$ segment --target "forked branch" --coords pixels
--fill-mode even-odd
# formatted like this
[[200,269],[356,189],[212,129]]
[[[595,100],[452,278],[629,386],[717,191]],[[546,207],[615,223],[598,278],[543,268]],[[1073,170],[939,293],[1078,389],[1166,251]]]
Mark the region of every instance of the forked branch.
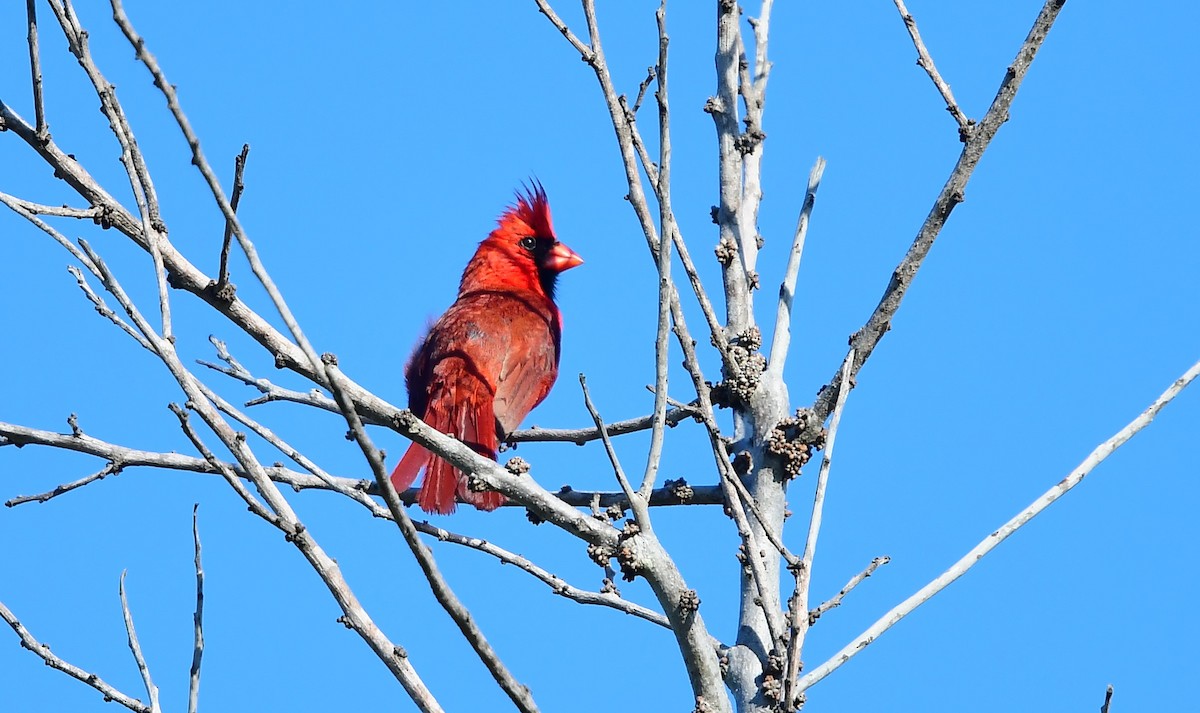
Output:
[[35,638],[10,609],[0,602],[0,616],[14,631],[20,639],[22,647],[30,651],[42,659],[47,666],[63,672],[91,687],[103,695],[106,701],[114,701],[135,713],[152,713],[152,709],[137,699],[118,690],[97,675],[68,662],[52,652],[49,646]]

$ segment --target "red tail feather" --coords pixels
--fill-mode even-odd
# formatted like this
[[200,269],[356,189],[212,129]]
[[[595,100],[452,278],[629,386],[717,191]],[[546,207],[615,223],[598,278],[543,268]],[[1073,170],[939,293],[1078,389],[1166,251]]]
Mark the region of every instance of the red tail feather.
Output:
[[427,468],[418,498],[418,504],[426,512],[442,514],[452,514],[456,508],[456,502],[455,495],[459,476],[450,464],[443,459],[434,457]]
[[[495,460],[498,442],[490,388],[468,370],[446,366],[446,370],[451,372],[458,378],[441,380],[443,387],[427,405],[423,418],[426,423],[439,431],[453,435],[479,453]],[[409,448],[392,474],[393,485],[399,490],[409,487],[421,469],[425,467],[425,474],[418,497],[418,505],[427,512],[450,514],[456,510],[456,496],[480,509],[492,511],[507,501],[501,493],[472,491],[468,486],[468,476],[414,442]]]
[[422,468],[428,464],[432,456],[426,449],[413,442],[391,474],[392,484],[398,492],[402,492],[411,486]]

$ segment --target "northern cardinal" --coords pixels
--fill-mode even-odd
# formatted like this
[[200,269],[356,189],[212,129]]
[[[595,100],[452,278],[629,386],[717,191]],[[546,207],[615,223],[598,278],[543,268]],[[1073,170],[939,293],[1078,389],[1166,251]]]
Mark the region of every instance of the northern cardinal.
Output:
[[[553,300],[558,274],[581,264],[584,260],[555,237],[546,195],[540,184],[535,184],[498,218],[498,225],[481,244],[463,272],[457,299],[419,341],[405,369],[410,410],[435,429],[457,438],[480,454],[495,459],[500,440],[517,427],[528,412],[546,397],[556,379],[560,351],[561,315]],[[466,475],[414,442],[394,469],[390,479],[399,492],[410,486],[422,468],[427,470],[416,502],[427,512],[447,514],[456,510],[456,496],[488,512],[506,502],[502,493],[474,491],[468,488]]]

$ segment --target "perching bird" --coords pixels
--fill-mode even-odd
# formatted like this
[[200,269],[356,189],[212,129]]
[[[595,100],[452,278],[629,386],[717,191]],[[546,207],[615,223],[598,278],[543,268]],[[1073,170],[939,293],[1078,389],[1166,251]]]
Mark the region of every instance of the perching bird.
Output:
[[[558,274],[582,263],[582,258],[555,238],[546,193],[537,183],[500,216],[496,229],[482,242],[463,272],[457,299],[418,343],[405,369],[410,410],[434,429],[458,438],[480,454],[495,459],[499,443],[548,394],[556,378],[560,352],[561,316],[553,300]],[[491,511],[506,502],[504,496],[495,492],[475,492],[468,488],[467,476],[414,442],[393,471],[391,479],[398,492],[410,486],[422,468],[427,470],[416,502],[427,512],[447,514],[456,510],[456,495],[480,509]]]

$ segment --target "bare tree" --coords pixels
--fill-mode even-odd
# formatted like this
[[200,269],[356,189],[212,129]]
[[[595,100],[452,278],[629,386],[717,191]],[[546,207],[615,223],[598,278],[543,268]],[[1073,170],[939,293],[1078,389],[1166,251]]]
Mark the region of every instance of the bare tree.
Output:
[[[228,193],[183,109],[180,94],[119,0],[111,0],[113,20],[159,90],[224,225],[223,237],[201,247],[174,239],[160,193],[127,111],[90,46],[88,31],[70,0],[47,0],[48,14],[27,0],[33,119],[25,119],[4,96],[0,127],[69,186],[73,200],[53,206],[9,180],[0,202],[71,255],[75,283],[100,315],[152,355],[178,387],[170,409],[194,453],[166,452],[92,437],[71,417],[69,433],[0,421],[0,446],[41,446],[86,454],[99,464],[95,472],[46,492],[9,498],[9,507],[54,499],[131,468],[154,468],[220,477],[253,515],[282,534],[320,578],[341,611],[339,621],[356,634],[422,712],[444,709],[421,675],[434,662],[410,660],[400,631],[387,631],[357,592],[320,531],[301,519],[289,490],[322,490],[361,505],[363,516],[393,521],[440,605],[515,709],[536,712],[535,694],[514,676],[434,558],[451,545],[470,548],[512,565],[573,602],[615,609],[674,635],[697,711],[799,711],[810,689],[965,572],[1019,528],[1081,482],[1096,466],[1152,420],[1200,371],[1197,363],[1061,480],[977,544],[963,543],[964,555],[824,661],[804,660],[808,630],[889,560],[876,556],[826,602],[813,598],[812,577],[839,422],[859,373],[873,354],[991,142],[1009,118],[1019,89],[1058,17],[1065,0],[1046,0],[1007,67],[998,67],[995,98],[979,112],[959,106],[903,0],[894,2],[919,59],[954,122],[945,129],[961,141],[961,153],[875,307],[812,402],[795,401],[784,378],[800,264],[826,163],[817,157],[809,173],[790,247],[767,254],[758,228],[763,189],[764,126],[773,2],[766,0],[749,16],[732,0],[716,0],[716,89],[705,108],[714,123],[720,184],[713,213],[721,284],[704,283],[672,201],[671,37],[665,0],[657,11],[657,57],[633,96],[621,93],[611,73],[593,0],[584,0],[581,21],[569,25],[547,0],[536,0],[537,8],[595,78],[613,130],[633,212],[658,275],[654,408],[646,416],[608,423],[580,377],[591,426],[577,429],[530,428],[511,435],[511,443],[602,441],[618,487],[610,491],[548,490],[520,457],[496,464],[382,398],[343,370],[337,357],[314,347],[237,215],[250,148],[240,151]],[[375,437],[389,429],[436,452],[470,475],[474,487],[502,492],[514,507],[576,539],[606,575],[599,592],[566,582],[532,555],[517,554],[482,535],[452,532],[409,515],[415,492],[395,493]],[[720,505],[740,539],[736,637],[724,641],[713,632],[700,599],[655,526],[657,507]],[[44,97],[41,62],[47,30],[64,38],[120,147],[121,181],[111,179],[110,167],[86,165],[56,140]],[[362,451],[362,477],[338,477],[249,408],[268,401],[339,415],[332,430],[346,432]],[[1,602],[0,614],[34,655],[131,711],[161,711],[152,662],[140,648],[122,574],[120,596],[128,640],[145,692],[123,691],[51,650]],[[689,423],[704,434],[715,471],[704,483],[665,478],[660,464],[670,427]],[[220,315],[224,332],[251,339],[264,351],[239,359],[220,337],[210,337],[214,357],[196,364],[181,356],[181,346],[198,340],[180,302]],[[198,526],[194,538],[196,593],[188,710],[197,710],[204,648],[204,574]],[[788,488],[816,455],[814,500],[803,517],[788,519]],[[650,431],[645,465],[620,460],[612,439],[638,431]],[[620,594],[615,575],[647,583],[655,604],[650,607]],[[759,257],[787,263],[781,285],[761,285]],[[671,399],[672,361],[683,358],[687,398]],[[307,383],[298,389],[263,375],[264,361]],[[233,283],[231,260],[245,258],[255,289]],[[233,384],[259,392],[243,408],[222,395]],[[122,255],[116,234],[150,258],[137,267]],[[789,529],[804,535],[802,549],[789,547]],[[151,291],[129,287],[152,275]],[[389,536],[374,545],[394,549],[399,541]],[[696,307],[704,324],[686,323]]]

